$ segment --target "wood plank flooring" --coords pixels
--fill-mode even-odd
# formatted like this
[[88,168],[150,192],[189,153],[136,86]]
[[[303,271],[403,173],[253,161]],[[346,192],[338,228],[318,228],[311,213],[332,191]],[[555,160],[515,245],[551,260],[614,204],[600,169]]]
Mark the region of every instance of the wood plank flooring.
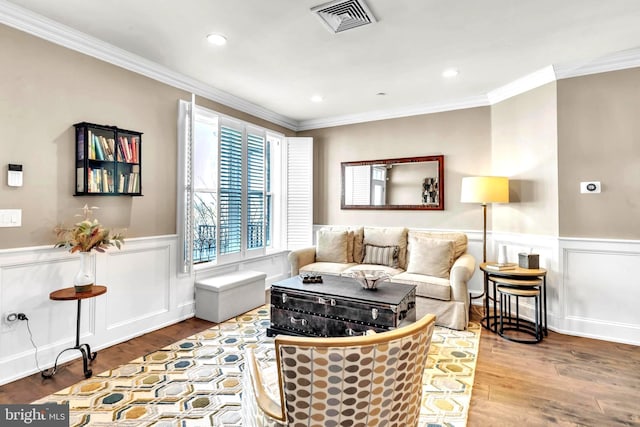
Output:
[[[540,343],[533,345],[521,344],[508,341],[488,331],[483,329],[467,426],[640,426],[640,347],[559,334],[552,332]],[[472,318],[479,319],[479,311],[474,308]]]
[[[528,345],[509,342],[483,329],[468,422],[469,426],[640,426],[640,347],[551,333],[540,344]],[[100,372],[117,366],[210,327],[211,323],[193,318],[100,351],[92,366],[93,372]],[[29,403],[83,379],[81,359],[62,366],[52,379],[44,380],[37,374],[0,387],[0,403]],[[473,310],[472,319],[479,320],[479,311]]]

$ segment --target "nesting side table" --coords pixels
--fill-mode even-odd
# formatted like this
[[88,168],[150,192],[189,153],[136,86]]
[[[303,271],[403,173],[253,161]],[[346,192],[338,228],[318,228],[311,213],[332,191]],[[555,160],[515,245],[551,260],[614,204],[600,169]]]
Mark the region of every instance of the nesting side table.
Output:
[[[482,320],[482,326],[496,333],[498,329],[498,317],[496,305],[497,301],[496,280],[503,279],[509,279],[515,282],[522,282],[522,286],[527,286],[531,280],[541,280],[542,284],[540,288],[542,304],[542,329],[545,336],[548,335],[547,325],[546,284],[546,277],[547,271],[541,268],[537,269],[527,269],[517,266],[511,269],[497,271],[486,267],[488,263],[481,263],[479,267],[484,274],[484,286],[485,300],[484,304],[485,314]],[[490,312],[490,301],[493,301],[493,313]]]
[[57,369],[58,359],[61,354],[69,350],[77,350],[81,352],[83,359],[83,366],[85,378],[90,378],[92,375],[92,370],[88,368],[88,363],[96,358],[97,352],[92,353],[89,344],[86,343],[80,344],[79,339],[80,332],[81,304],[81,300],[92,298],[104,294],[107,290],[106,286],[98,285],[94,285],[91,290],[84,292],[76,292],[74,287],[60,289],[50,293],[49,298],[52,300],[60,301],[77,300],[76,335],[75,346],[62,350],[56,358],[53,368],[43,371],[41,374],[43,378],[50,378],[56,373]]

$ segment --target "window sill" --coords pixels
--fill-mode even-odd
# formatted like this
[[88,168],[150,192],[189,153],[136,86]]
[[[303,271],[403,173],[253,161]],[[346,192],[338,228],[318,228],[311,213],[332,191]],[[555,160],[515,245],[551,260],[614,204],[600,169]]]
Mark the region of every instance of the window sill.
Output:
[[214,270],[232,266],[236,266],[248,262],[258,260],[266,259],[274,257],[290,252],[289,250],[283,249],[270,249],[272,250],[267,250],[265,254],[257,256],[248,257],[240,260],[231,261],[223,263],[206,262],[198,264],[194,264],[193,268],[195,273]]

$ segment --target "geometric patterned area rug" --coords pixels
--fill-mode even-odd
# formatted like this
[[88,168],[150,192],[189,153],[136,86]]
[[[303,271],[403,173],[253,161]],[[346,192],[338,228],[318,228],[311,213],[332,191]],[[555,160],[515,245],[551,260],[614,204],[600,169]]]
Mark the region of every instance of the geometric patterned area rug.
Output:
[[[242,426],[240,407],[242,387],[243,355],[246,347],[255,347],[258,357],[273,357],[273,339],[266,336],[266,329],[269,325],[269,306],[263,306],[197,334],[134,360],[115,369],[106,371],[32,403],[70,403],[70,426],[138,426],[173,427],[212,426],[219,427]],[[468,331],[456,331],[440,327],[435,328],[423,382],[423,394],[419,427],[465,426],[469,408],[481,328],[478,323],[470,323]]]

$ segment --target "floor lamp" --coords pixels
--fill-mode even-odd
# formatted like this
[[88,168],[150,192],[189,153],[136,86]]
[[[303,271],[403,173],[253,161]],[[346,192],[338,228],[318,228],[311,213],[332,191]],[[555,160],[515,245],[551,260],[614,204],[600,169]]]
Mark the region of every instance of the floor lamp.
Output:
[[507,177],[489,176],[480,176],[478,177],[465,177],[462,179],[461,196],[461,202],[466,203],[481,203],[483,212],[483,262],[487,262],[486,251],[486,232],[487,228],[486,223],[486,211],[488,203],[509,203],[509,183]]

